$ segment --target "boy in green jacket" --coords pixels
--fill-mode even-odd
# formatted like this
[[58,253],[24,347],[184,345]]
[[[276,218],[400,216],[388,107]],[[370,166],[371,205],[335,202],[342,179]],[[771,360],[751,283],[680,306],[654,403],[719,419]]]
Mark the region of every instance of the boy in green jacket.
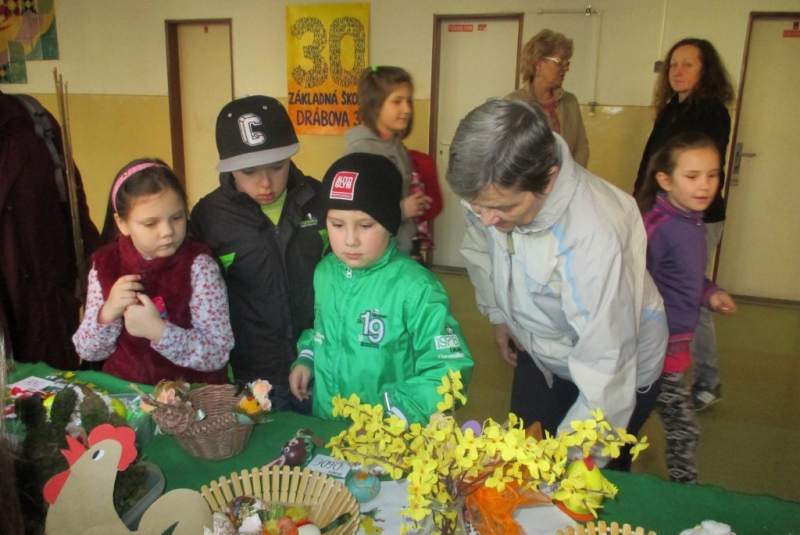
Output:
[[289,378],[291,392],[300,400],[310,399],[309,382],[314,379],[313,416],[331,419],[332,397],[338,394],[348,397],[355,392],[365,404],[384,406],[410,423],[426,423],[444,397],[436,391],[448,369],[460,372],[466,390],[474,363],[459,325],[450,312],[448,296],[436,276],[397,248],[395,237],[401,221],[400,203],[402,178],[393,163],[383,156],[356,152],[339,159],[327,172],[318,196],[320,221],[326,221],[332,253],[319,263],[314,276],[315,302],[315,326],[303,332],[298,344],[298,356]]

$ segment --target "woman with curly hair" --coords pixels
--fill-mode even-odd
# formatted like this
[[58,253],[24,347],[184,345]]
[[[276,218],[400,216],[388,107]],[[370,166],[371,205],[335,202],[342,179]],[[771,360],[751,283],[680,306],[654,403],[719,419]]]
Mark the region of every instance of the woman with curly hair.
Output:
[[[731,126],[730,115],[726,106],[734,101],[734,92],[727,72],[714,46],[705,39],[687,38],[674,44],[666,55],[664,66],[655,85],[653,104],[656,110],[655,125],[644,150],[634,189],[636,196],[643,184],[650,159],[671,137],[684,132],[693,131],[705,134],[713,139],[720,156],[720,182],[714,200],[705,211],[706,240],[709,266],[711,265],[716,248],[720,240],[725,218],[725,202],[721,195],[724,184],[724,167]],[[693,397],[696,410],[702,409],[719,400],[721,395],[714,326],[710,311],[702,307],[692,344],[692,359],[695,363]]]
[[538,105],[545,110],[552,130],[564,138],[575,162],[585,168],[589,158],[589,146],[577,98],[562,88],[564,78],[569,68],[573,50],[573,41],[563,34],[544,29],[531,38],[523,48],[520,69],[525,86],[505,96],[506,100],[521,100],[533,105]]

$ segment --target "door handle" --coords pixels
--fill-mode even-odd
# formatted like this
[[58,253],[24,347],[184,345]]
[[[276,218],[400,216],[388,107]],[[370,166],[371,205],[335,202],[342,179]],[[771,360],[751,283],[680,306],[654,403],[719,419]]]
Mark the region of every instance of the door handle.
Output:
[[735,144],[734,157],[731,173],[733,175],[738,175],[740,171],[741,163],[741,158],[746,157],[751,158],[756,156],[757,153],[743,152],[743,142],[739,142]]

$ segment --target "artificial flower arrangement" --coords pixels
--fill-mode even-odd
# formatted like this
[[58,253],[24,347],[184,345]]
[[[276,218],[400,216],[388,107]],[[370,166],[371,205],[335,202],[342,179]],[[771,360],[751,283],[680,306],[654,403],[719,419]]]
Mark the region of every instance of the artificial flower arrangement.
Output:
[[[541,441],[528,434],[521,421],[512,413],[503,425],[488,418],[478,431],[469,426],[459,427],[454,417],[456,400],[466,404],[460,372],[450,371],[437,390],[444,397],[426,425],[408,424],[396,415],[385,416],[383,406],[362,404],[355,394],[348,399],[338,396],[333,399],[332,416],[350,418],[352,425],[329,442],[332,457],[356,463],[376,464],[384,468],[392,479],[408,478],[408,507],[400,512],[413,521],[404,523],[401,534],[420,527],[419,523],[432,522],[438,531],[446,535],[456,533],[465,499],[485,491],[505,495],[510,493],[521,496],[514,504],[536,501],[524,498],[539,491],[540,484],[559,485],[551,499],[588,510],[595,516],[602,497],[613,497],[618,490],[608,482],[599,487],[587,484],[585,471],[566,472],[570,448],[579,448],[586,458],[594,445],[602,446],[602,455],[618,457],[623,446],[630,445],[633,459],[649,445],[644,437],[641,441],[621,428],[613,429],[599,409],[593,412],[594,419],[572,422],[573,432],[561,432],[556,438],[547,433]],[[505,515],[510,518],[516,505]]]
[[[258,380],[242,385],[236,395],[244,393],[236,406],[243,412],[238,413],[255,423],[262,422],[265,418],[265,414],[271,410],[272,404],[269,395],[272,389],[272,385],[267,380]],[[240,419],[240,423],[247,423],[245,422]]]

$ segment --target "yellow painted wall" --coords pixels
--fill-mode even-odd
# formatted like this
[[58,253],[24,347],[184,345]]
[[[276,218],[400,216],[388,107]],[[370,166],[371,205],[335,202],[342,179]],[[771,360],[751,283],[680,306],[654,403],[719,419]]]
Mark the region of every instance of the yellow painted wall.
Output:
[[593,114],[588,106],[580,106],[590,145],[590,154],[588,169],[626,192],[632,192],[643,150],[653,125],[654,114],[653,108],[645,106],[597,106]]
[[[575,52],[565,85],[581,102],[591,148],[589,170],[630,192],[643,147],[652,126],[652,112],[648,106],[655,78],[651,67],[676,40],[692,35],[709,39],[716,45],[736,84],[739,78],[749,12],[754,11],[800,11],[800,0],[642,0],[598,0],[591,5],[601,13],[597,16],[543,14],[538,11],[555,7],[552,0],[370,0],[370,64],[402,65],[415,79],[415,130],[406,145],[427,151],[430,108],[433,14],[524,13],[523,41],[545,27],[564,32],[575,41]],[[3,92],[33,94],[53,112],[55,105],[52,70],[55,66],[70,85],[72,133],[76,159],[84,176],[92,218],[100,225],[104,216],[107,195],[114,172],[133,158],[155,156],[171,161],[167,91],[165,20],[230,19],[232,24],[234,94],[268,94],[286,102],[287,85],[285,14],[286,5],[323,2],[327,0],[170,0],[116,0],[99,11],[92,0],[57,0],[60,60],[27,63],[28,84],[3,84]],[[301,136],[301,149],[294,161],[311,176],[322,177],[329,164],[343,152],[342,137]],[[585,9],[585,2],[562,0],[558,8]],[[593,116],[586,105],[591,99],[600,103]]]
[[[74,159],[82,175],[91,217],[100,231],[105,215],[108,197],[115,174],[131,160],[143,157],[156,157],[172,164],[168,101],[166,96],[99,95],[69,95],[70,130],[72,138]],[[55,95],[33,94],[57,119],[59,114]]]
[[[101,95],[69,95],[70,119],[74,156],[83,178],[91,216],[99,229],[102,225],[111,183],[117,171],[132,159],[143,157],[158,157],[171,164],[171,147],[167,96]],[[581,107],[590,143],[591,156],[588,169],[625,191],[631,191],[643,148],[652,126],[653,115],[651,107],[637,106],[598,106],[593,116],[588,106]],[[341,156],[344,146],[344,136],[319,136],[299,135],[301,149],[293,159],[297,166],[308,175],[321,179],[331,163]],[[408,148],[427,152],[429,134],[430,100],[414,100],[415,113],[414,130],[405,142]],[[55,95],[35,94],[45,107],[58,117]],[[287,98],[279,98],[284,105],[288,106]]]

